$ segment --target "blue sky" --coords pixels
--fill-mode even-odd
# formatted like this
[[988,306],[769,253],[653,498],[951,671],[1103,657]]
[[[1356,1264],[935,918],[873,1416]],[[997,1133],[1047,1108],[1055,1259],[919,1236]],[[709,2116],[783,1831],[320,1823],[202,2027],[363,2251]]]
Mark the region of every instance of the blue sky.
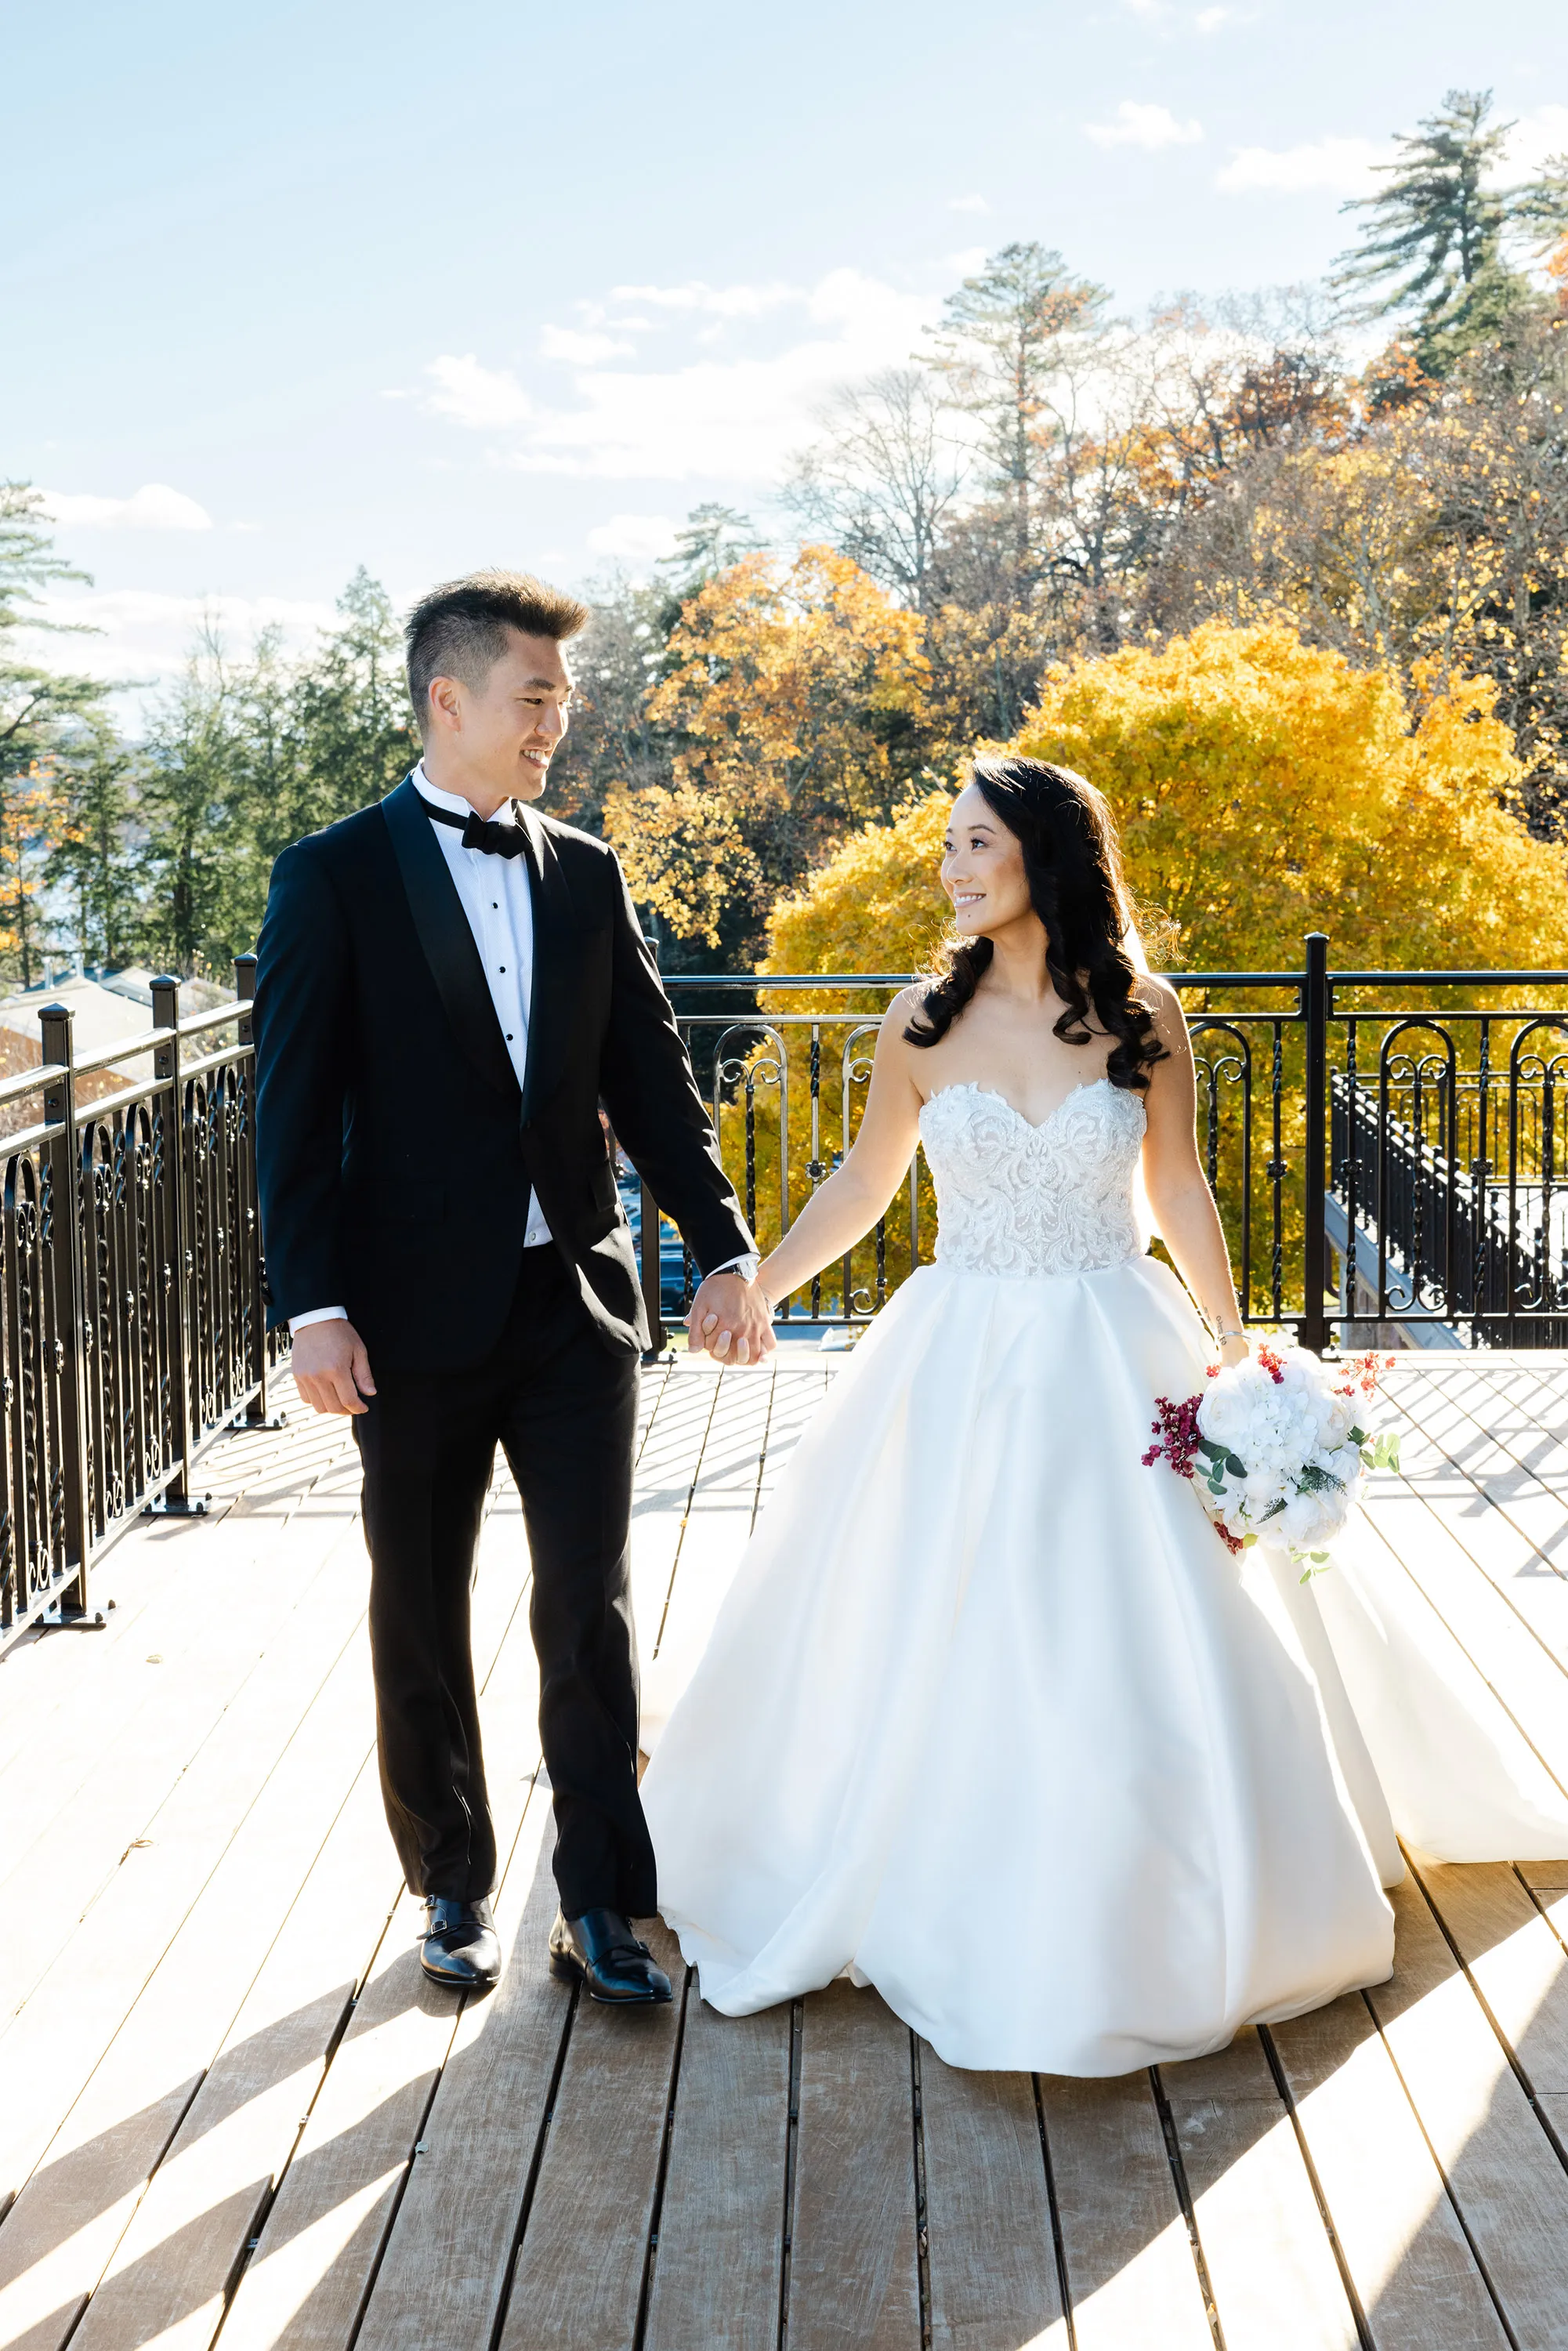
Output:
[[1388,143],[1453,86],[1494,88],[1502,114],[1521,118],[1521,159],[1568,144],[1568,12],[1555,0],[1483,9],[1452,0],[1266,1],[1094,0],[1087,6],[803,0],[777,12],[667,0],[660,6],[258,1],[118,3],[11,12],[4,264],[10,357],[0,381],[0,472],[43,485],[57,503],[59,547],[96,579],[68,599],[106,632],[70,649],[107,674],[166,674],[204,606],[242,643],[259,619],[307,632],[361,560],[403,601],[434,580],[488,560],[530,566],[578,583],[616,560],[642,569],[695,503],[714,496],[767,517],[769,486],[831,383],[905,357],[963,272],[1007,239],[1039,237],[1135,310],[1161,293],[1270,286],[1320,277],[1347,236],[1338,206]]

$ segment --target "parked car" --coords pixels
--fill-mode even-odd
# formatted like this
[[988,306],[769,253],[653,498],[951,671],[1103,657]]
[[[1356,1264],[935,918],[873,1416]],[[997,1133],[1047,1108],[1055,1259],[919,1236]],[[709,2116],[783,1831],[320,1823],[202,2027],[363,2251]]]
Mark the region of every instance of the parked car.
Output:
[[[662,1219],[660,1236],[660,1311],[668,1318],[685,1314],[686,1301],[685,1249],[677,1231]],[[617,1166],[618,1189],[640,1257],[641,1248],[641,1185],[634,1172]]]

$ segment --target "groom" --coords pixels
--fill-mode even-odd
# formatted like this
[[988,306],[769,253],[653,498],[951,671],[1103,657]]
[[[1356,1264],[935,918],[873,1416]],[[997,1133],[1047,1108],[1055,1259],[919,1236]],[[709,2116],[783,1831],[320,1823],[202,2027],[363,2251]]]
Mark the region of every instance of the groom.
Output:
[[560,1911],[549,1939],[551,1967],[618,2004],[668,2001],[671,1987],[628,1922],[656,1909],[654,1862],[636,1786],[638,1687],[627,1546],[640,1352],[649,1343],[636,1263],[599,1109],[706,1271],[692,1313],[693,1344],[746,1362],[774,1344],[756,1255],[614,856],[600,841],[534,813],[572,703],[567,645],[589,618],[582,604],[525,576],[489,571],[434,590],[407,623],[407,677],[424,750],[421,764],[390,796],[287,849],[275,864],[258,952],[255,1019],[260,1204],[273,1321],[288,1322],[298,1390],[318,1412],[351,1414],[361,1458],[380,1771],[387,1816],[407,1883],[428,1905],[421,1963],[436,1982],[460,1989],[493,1984],[501,1962],[488,1902],[497,1866],[480,1743],[468,1619],[475,1551],[497,1444],[504,1447],[521,1496],[532,1567],[531,1627],[541,1670],[540,1734],[555,1812]]

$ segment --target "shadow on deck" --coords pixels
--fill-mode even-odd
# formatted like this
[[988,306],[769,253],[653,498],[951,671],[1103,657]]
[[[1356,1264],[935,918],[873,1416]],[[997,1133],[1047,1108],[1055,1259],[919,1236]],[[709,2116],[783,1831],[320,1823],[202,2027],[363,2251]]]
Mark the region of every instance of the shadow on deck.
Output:
[[[475,1606],[490,1774],[506,1868],[497,1910],[510,1964],[495,1995],[464,2006],[423,1983],[414,1959],[417,1908],[397,1887],[374,1775],[356,1457],[343,1429],[296,1418],[281,1434],[233,1437],[211,1458],[217,1522],[140,1526],[99,1574],[116,1606],[102,1635],[21,1638],[0,1661],[0,2346],[115,2351],[143,2346],[383,2351],[772,2351],[772,2346],[1112,2351],[1568,2345],[1568,1865],[1416,1866],[1401,1892],[1395,1980],[1197,2062],[1099,2084],[949,2070],[871,1994],[840,1985],[768,2015],[729,2022],[704,2008],[664,1937],[680,1994],[673,2010],[620,2016],[581,2002],[547,1975],[549,1796],[538,1777],[520,1512],[504,1475],[492,1491]],[[1402,1362],[1388,1392],[1406,1424],[1405,1476],[1379,1480],[1372,1525],[1427,1593],[1464,1672],[1491,1687],[1560,1779],[1568,1766],[1568,1357],[1441,1357]],[[758,1502],[826,1386],[821,1359],[793,1353],[769,1376],[663,1368],[645,1376],[635,1539],[636,1602],[653,1702],[671,1656],[699,1641]]]

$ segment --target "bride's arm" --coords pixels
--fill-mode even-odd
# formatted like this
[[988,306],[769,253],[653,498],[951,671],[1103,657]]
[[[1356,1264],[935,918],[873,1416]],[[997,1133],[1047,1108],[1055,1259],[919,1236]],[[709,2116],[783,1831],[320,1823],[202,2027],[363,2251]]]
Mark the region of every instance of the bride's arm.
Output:
[[[1179,999],[1169,987],[1140,975],[1139,994],[1153,1006],[1157,1033],[1169,1056],[1154,1067],[1145,1099],[1147,1123],[1143,1158],[1145,1186],[1158,1233],[1212,1331],[1239,1333],[1240,1320],[1226,1242],[1214,1198],[1198,1157],[1195,1125],[1196,1092],[1193,1055]],[[1235,1335],[1221,1343],[1220,1359],[1228,1364],[1243,1359],[1246,1342]]]
[[896,1194],[916,1148],[921,1096],[913,1079],[914,1050],[902,1034],[916,1006],[915,991],[905,990],[889,1005],[878,1036],[868,1097],[854,1144],[840,1168],[818,1189],[779,1244],[760,1267],[758,1279],[768,1299],[781,1302],[832,1261],[841,1258],[876,1224]]

